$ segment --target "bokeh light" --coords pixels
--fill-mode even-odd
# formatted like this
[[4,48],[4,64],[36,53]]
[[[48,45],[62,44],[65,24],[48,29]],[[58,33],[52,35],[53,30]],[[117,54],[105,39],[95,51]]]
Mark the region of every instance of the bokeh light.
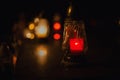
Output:
[[47,46],[43,45],[38,45],[35,49],[35,53],[37,57],[38,63],[43,66],[45,64],[46,64],[48,52],[48,50]]
[[32,30],[35,28],[35,27],[34,23],[30,23],[32,24],[29,24],[29,29]]
[[48,21],[45,19],[40,19],[38,26],[36,26],[35,30],[35,34],[36,34],[38,38],[44,38],[48,37],[49,33],[49,28]]
[[53,26],[54,30],[60,30],[61,28],[61,24],[58,22],[56,22],[56,24],[55,22]]
[[55,33],[53,36],[53,37],[55,40],[59,40],[61,37],[62,36],[58,33]]
[[34,20],[34,23],[39,23],[40,20],[37,16]]

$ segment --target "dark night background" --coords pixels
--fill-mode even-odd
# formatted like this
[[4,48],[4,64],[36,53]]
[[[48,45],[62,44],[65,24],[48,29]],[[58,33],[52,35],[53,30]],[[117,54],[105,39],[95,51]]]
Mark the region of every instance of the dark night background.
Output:
[[19,18],[18,17],[21,13],[25,14],[25,19],[26,17],[27,22],[31,21],[33,18],[41,12],[45,13],[44,14],[44,17],[48,18],[50,22],[52,20],[54,13],[58,12],[59,13],[60,13],[62,17],[62,21],[64,22],[64,20],[66,17],[66,12],[69,5],[69,2],[72,1],[73,9],[72,18],[78,20],[76,19],[80,20],[80,19],[84,20],[86,27],[87,32],[85,33],[91,33],[93,32],[99,35],[96,35],[96,38],[100,39],[104,39],[105,44],[109,44],[110,43],[113,45],[118,45],[120,29],[120,24],[118,24],[118,22],[120,19],[120,13],[119,9],[120,7],[119,2],[116,1],[116,2],[112,0],[113,1],[99,1],[75,0],[9,0],[11,1],[6,0],[2,1],[2,0],[0,2],[0,25],[0,37],[2,37],[1,39],[10,36],[8,35],[12,35],[12,31],[13,24],[17,22]]
[[118,24],[118,20],[120,19],[120,13],[119,9],[120,7],[119,3],[112,0],[113,1],[93,1],[73,0],[11,0],[9,1],[5,0],[3,1],[1,0],[0,5],[0,25],[1,23],[0,36],[2,37],[1,39],[12,34],[11,29],[12,31],[13,24],[17,22],[19,14],[24,13],[27,21],[28,22],[32,20],[32,18],[39,14],[40,12],[44,12],[44,17],[49,18],[51,21],[53,16],[53,15],[55,12],[59,12],[61,14],[63,22],[66,17],[66,11],[69,5],[69,2],[72,1],[73,9],[72,18],[80,20],[80,19],[84,20],[86,26],[87,32],[91,31],[92,30],[100,35],[96,36],[99,38],[104,38],[104,39],[107,43],[107,40],[114,40],[111,42],[115,42],[117,45],[117,42],[116,41],[119,36],[120,24]]
[[3,1],[1,0],[0,5],[0,22],[1,26],[0,33],[1,37],[4,37],[12,34],[11,29],[12,31],[13,24],[17,22],[19,18],[18,17],[21,13],[25,14],[25,17],[27,21],[28,22],[32,20],[32,18],[39,14],[40,12],[44,12],[44,17],[49,18],[51,20],[52,20],[53,14],[56,12],[60,13],[62,17],[62,20],[63,22],[66,16],[66,11],[69,5],[69,2],[72,1],[73,9],[72,18],[76,19],[80,19],[84,20],[85,24],[87,25],[86,27],[90,29],[97,29],[96,33],[97,32],[105,32],[106,35],[109,35],[109,31],[111,36],[118,35],[119,34],[111,33],[111,31],[114,32],[118,31],[118,21],[120,17],[119,4],[119,3],[112,0],[112,1],[91,1],[84,0],[86,1],[80,0],[11,0],[9,1],[5,0]]
[[117,69],[119,73],[120,61],[119,63],[120,59],[120,50],[119,52],[120,46],[120,23],[117,22],[120,21],[120,7],[119,2],[115,2],[115,0],[103,1],[79,0],[8,0],[10,1],[6,0],[2,1],[2,0],[0,2],[0,40],[3,40],[12,35],[12,30],[13,24],[17,22],[19,14],[24,13],[26,18],[27,22],[31,21],[33,18],[41,12],[44,12],[44,17],[49,18],[47,19],[52,20],[53,16],[53,14],[57,12],[61,14],[63,22],[67,15],[66,16],[66,11],[69,5],[69,1],[72,1],[73,7],[73,12],[71,16],[73,19],[80,20],[82,19],[85,23],[86,30],[88,41],[89,50],[92,55],[93,62],[99,63],[100,62],[103,64],[110,65],[115,69],[113,72],[117,71]]
[[0,14],[1,20],[4,22],[0,22],[4,24],[5,22],[8,23],[9,23],[15,20],[15,19],[19,13],[23,12],[28,16],[30,17],[35,15],[42,11],[44,11],[46,16],[52,17],[50,16],[53,15],[54,12],[59,12],[61,13],[64,18],[66,14],[66,9],[68,6],[70,1],[72,1],[74,10],[73,11],[73,17],[77,18],[81,17],[86,20],[90,18],[94,18],[100,20],[111,20],[115,18],[118,18],[119,16],[119,7],[120,7],[118,2],[112,1],[91,1],[75,0],[13,0],[9,1],[5,0],[3,1],[1,0],[0,4],[1,16]]

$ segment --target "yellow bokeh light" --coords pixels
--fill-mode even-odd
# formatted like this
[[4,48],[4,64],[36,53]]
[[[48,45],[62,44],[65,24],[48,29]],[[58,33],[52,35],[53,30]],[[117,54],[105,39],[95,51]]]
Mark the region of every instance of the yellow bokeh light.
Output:
[[32,33],[28,32],[27,34],[26,32],[26,38],[33,39],[35,38],[35,35]]
[[38,33],[42,35],[46,34],[47,32],[47,28],[44,26],[40,26],[38,29]]
[[42,45],[38,46],[37,46],[35,50],[35,53],[37,57],[38,61],[40,65],[44,65],[46,63],[48,51],[46,46]]
[[41,48],[38,52],[39,56],[43,56],[42,57],[47,55],[47,51],[44,47],[42,50]]
[[29,29],[32,30],[35,28],[34,22],[33,24],[32,22],[29,26]]
[[71,6],[68,11],[68,13],[71,13],[72,9]]
[[32,32],[30,39],[34,39],[35,37],[35,36]]
[[34,19],[34,23],[39,23],[39,21],[40,21],[38,17],[37,17]]
[[29,29],[25,29],[24,32],[24,37],[27,38],[28,38],[30,34],[30,30]]
[[69,6],[68,11],[68,16],[70,16],[72,11],[72,6]]
[[37,46],[36,50],[36,54],[38,54],[38,56],[42,56],[42,57],[47,55],[47,51],[48,53],[47,48],[47,47],[43,45],[39,45],[41,46]]
[[31,36],[31,33],[27,33],[26,36],[28,38],[32,37]]
[[43,38],[47,37],[48,33],[47,32],[47,27],[43,26],[39,26],[35,28],[36,34],[39,38]]
[[46,38],[48,36],[49,32],[49,27],[48,23],[46,19],[41,19],[38,25],[39,26],[36,26],[35,30],[35,34],[36,34],[38,38]]

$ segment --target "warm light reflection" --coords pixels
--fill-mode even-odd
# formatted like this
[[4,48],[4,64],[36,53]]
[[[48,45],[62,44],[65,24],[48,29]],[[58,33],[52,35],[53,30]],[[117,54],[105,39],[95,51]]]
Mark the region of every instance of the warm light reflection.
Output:
[[17,56],[15,55],[13,55],[13,59],[12,57],[14,68],[16,66],[17,58]]
[[39,64],[44,65],[46,62],[48,51],[47,47],[44,45],[39,45],[41,46],[37,46],[35,50],[35,53],[38,59]]

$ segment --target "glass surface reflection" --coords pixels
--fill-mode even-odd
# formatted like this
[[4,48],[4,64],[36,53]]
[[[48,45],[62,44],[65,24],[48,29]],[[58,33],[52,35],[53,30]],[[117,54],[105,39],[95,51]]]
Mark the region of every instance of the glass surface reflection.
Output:
[[35,49],[35,54],[37,58],[38,63],[41,65],[45,65],[47,61],[48,49],[49,48],[45,45],[38,45]]

